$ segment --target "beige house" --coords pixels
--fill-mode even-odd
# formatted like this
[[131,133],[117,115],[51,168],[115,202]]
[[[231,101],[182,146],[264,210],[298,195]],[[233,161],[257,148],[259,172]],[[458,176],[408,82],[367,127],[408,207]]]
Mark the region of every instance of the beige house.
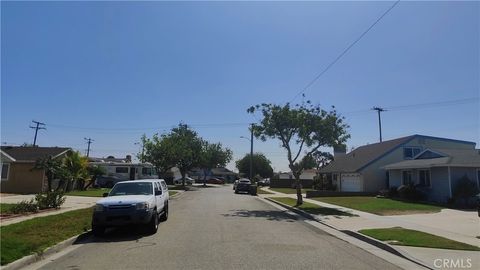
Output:
[[320,170],[320,173],[324,179],[337,186],[337,190],[349,192],[374,192],[391,187],[390,180],[390,175],[385,166],[395,163],[407,160],[412,160],[426,149],[434,149],[469,150],[474,151],[476,143],[472,142],[451,139],[420,135],[409,136],[359,147],[344,156],[334,158],[332,162]]
[[69,148],[51,147],[24,147],[2,146],[0,150],[1,162],[1,172],[0,191],[3,193],[19,193],[23,194],[34,193],[38,193],[46,190],[48,185],[44,170],[34,169],[35,162],[39,159],[51,156],[54,158],[63,158],[68,152],[73,151]]

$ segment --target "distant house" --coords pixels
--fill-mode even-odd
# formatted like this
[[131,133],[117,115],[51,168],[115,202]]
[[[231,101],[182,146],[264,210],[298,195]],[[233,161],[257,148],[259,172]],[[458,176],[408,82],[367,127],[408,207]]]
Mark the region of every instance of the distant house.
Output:
[[480,188],[480,150],[470,149],[444,149],[436,148],[434,149],[426,149],[421,152],[412,159],[390,164],[384,167],[389,173],[389,187],[396,187],[403,185],[413,184],[419,188],[427,196],[426,200],[448,203],[448,199],[453,197],[453,193],[459,180],[465,176]]
[[217,167],[219,168],[214,168],[209,171],[211,172],[207,172],[207,175],[205,176],[205,172],[203,169],[199,168],[195,168],[190,171],[189,171],[188,175],[194,179],[198,180],[202,180],[206,177],[207,180],[211,178],[218,177],[224,178],[227,183],[231,183],[240,176],[239,175],[239,174],[232,171],[226,168],[222,167]]
[[[295,179],[295,178],[292,172],[278,172],[270,181],[270,187],[277,188],[289,188],[294,187]],[[308,170],[303,170],[302,174],[300,176],[300,180],[302,187],[307,188],[313,187],[312,186],[313,182],[313,178],[317,175],[318,171],[315,169],[306,169]]]
[[8,193],[21,193],[25,194],[30,193],[38,193],[47,190],[48,185],[44,170],[33,170],[35,163],[38,159],[44,158],[51,156],[54,158],[63,158],[68,152],[73,151],[69,148],[51,147],[24,147],[2,146],[0,150],[1,156],[1,192]]
[[419,135],[414,135],[391,140],[367,145],[359,147],[345,155],[339,156],[335,156],[332,162],[320,170],[321,176],[327,181],[336,186],[338,191],[363,192],[376,192],[391,186],[395,183],[390,184],[390,175],[387,171],[386,166],[395,163],[407,160],[412,160],[423,151],[429,149],[475,150],[475,143],[473,142]]

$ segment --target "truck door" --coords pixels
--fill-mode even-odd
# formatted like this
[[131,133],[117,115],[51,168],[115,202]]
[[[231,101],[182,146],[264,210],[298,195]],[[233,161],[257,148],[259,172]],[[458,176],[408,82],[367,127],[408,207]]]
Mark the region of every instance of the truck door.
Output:
[[164,198],[164,192],[163,192],[159,182],[155,182],[155,198],[157,209],[158,213],[159,212],[163,209],[164,205],[164,201],[163,196]]

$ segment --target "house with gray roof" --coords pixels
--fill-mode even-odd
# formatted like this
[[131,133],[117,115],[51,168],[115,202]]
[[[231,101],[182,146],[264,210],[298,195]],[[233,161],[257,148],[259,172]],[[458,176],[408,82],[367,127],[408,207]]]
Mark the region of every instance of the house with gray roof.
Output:
[[29,147],[7,146],[2,146],[0,149],[1,163],[1,179],[0,183],[1,191],[5,193],[37,193],[48,190],[48,185],[44,170],[38,169],[34,169],[35,164],[38,159],[42,159],[50,156],[55,159],[60,159],[66,156],[66,154],[72,151],[70,148],[58,147]]
[[455,188],[456,188],[460,179],[464,177],[477,185],[477,188],[480,187],[480,150],[476,149],[446,149],[436,148],[434,149],[426,149],[412,159],[390,164],[384,167],[389,173],[389,183],[390,187],[397,187],[401,185],[413,184],[425,194],[427,200],[439,202],[448,202],[449,198],[453,198]]
[[359,192],[374,192],[391,187],[398,183],[394,182],[390,183],[390,174],[385,166],[395,163],[412,160],[427,149],[445,149],[453,151],[458,150],[467,150],[474,151],[476,143],[472,142],[443,138],[421,135],[413,135],[382,142],[366,145],[359,147],[347,154],[340,156],[336,155],[333,161],[319,171],[324,180],[336,186],[338,191]]

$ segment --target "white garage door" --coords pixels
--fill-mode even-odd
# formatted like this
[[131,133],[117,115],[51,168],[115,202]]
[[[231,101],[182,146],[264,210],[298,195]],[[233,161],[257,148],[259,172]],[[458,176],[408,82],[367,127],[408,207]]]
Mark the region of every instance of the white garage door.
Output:
[[363,190],[363,185],[362,180],[359,174],[342,174],[341,177],[341,191],[359,192]]

